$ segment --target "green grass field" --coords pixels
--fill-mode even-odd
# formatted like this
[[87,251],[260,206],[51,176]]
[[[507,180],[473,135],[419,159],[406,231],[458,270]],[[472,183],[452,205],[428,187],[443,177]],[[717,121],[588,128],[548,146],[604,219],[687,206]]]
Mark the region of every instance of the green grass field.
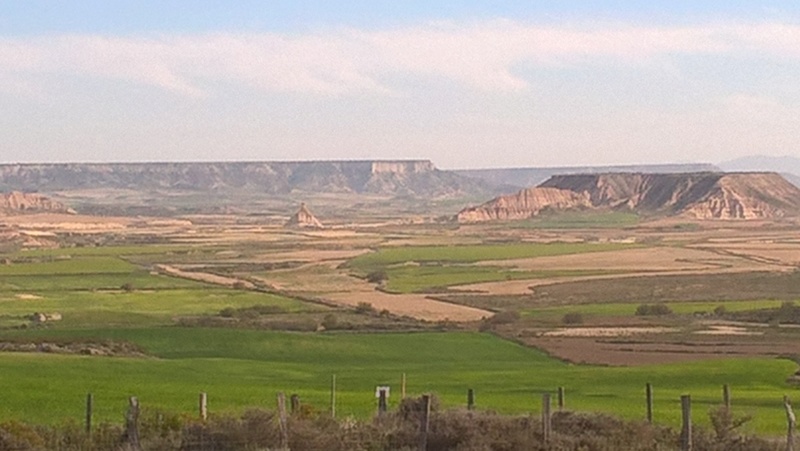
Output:
[[297,312],[315,310],[316,306],[286,297],[265,293],[230,289],[188,280],[151,273],[149,269],[128,262],[121,256],[134,255],[168,258],[174,252],[184,252],[190,248],[173,246],[136,247],[74,248],[16,253],[12,257],[24,261],[0,266],[0,328],[28,324],[26,317],[36,312],[61,314],[64,319],[47,326],[58,328],[91,328],[100,325],[114,325],[123,327],[172,324],[172,317],[184,315],[213,314],[227,307],[240,308],[256,305],[276,306],[286,312]]
[[125,326],[140,325],[171,324],[173,317],[183,315],[214,314],[227,307],[240,308],[258,305],[276,306],[286,312],[296,312],[314,310],[315,306],[293,299],[265,293],[211,287],[199,289],[166,289],[126,292],[121,290],[107,291],[82,291],[48,292],[37,294],[38,299],[21,299],[0,292],[0,317],[21,319],[35,312],[53,313],[57,312],[62,314],[64,320],[52,323],[51,327],[63,328],[72,327],[86,328],[112,324]]
[[[678,426],[680,394],[693,394],[697,419],[703,424],[706,411],[718,402],[721,384],[732,384],[735,412],[755,414],[750,430],[778,435],[783,429],[782,395],[798,391],[784,382],[796,369],[796,363],[775,359],[747,359],[624,368],[568,365],[538,351],[485,334],[463,332],[453,333],[359,334],[341,333],[289,333],[236,329],[181,328],[172,325],[174,316],[216,313],[224,308],[271,304],[291,313],[318,310],[317,306],[282,296],[218,287],[150,273],[149,264],[194,250],[157,245],[152,249],[128,248],[92,248],[20,253],[11,264],[0,266],[0,328],[0,338],[28,339],[115,340],[135,342],[151,355],[145,358],[13,353],[0,353],[0,369],[5,389],[0,401],[0,418],[45,423],[82,419],[86,392],[94,393],[97,420],[120,422],[128,396],[136,395],[146,407],[189,413],[195,409],[198,391],[208,391],[212,413],[231,412],[257,406],[273,408],[276,392],[298,393],[303,401],[322,409],[328,408],[330,375],[337,374],[339,414],[366,416],[375,410],[374,386],[392,385],[391,405],[397,404],[400,375],[407,373],[409,394],[435,392],[448,408],[463,405],[467,388],[475,389],[479,407],[509,413],[538,412],[541,393],[565,386],[570,409],[607,412],[630,418],[644,417],[643,389],[646,381],[655,384],[657,421]],[[571,243],[386,248],[350,261],[353,271],[387,270],[394,288],[405,292],[510,276],[495,268],[458,265],[480,261],[614,250],[632,245]],[[577,310],[588,314],[609,315],[636,309],[632,303],[563,307],[563,312]],[[24,317],[34,312],[61,313],[64,320],[26,329],[9,328],[26,322]],[[711,310],[721,303],[674,303],[673,311]],[[560,308],[527,311],[532,315],[562,315]],[[723,303],[731,312],[745,304]],[[410,261],[420,262],[420,266],[400,265]],[[121,289],[129,283],[134,290]]]
[[634,213],[620,212],[608,212],[604,213],[592,212],[562,212],[564,213],[545,215],[523,221],[512,222],[505,226],[506,228],[523,229],[582,229],[586,228],[597,229],[603,229],[629,227],[634,226],[639,223],[640,219],[638,215]]
[[655,386],[656,421],[678,427],[680,394],[689,393],[693,396],[697,421],[707,424],[706,411],[718,403],[722,384],[731,383],[736,413],[754,414],[751,430],[778,435],[784,427],[781,396],[798,392],[786,384],[783,380],[797,368],[793,362],[774,359],[720,360],[707,362],[625,368],[574,366],[552,359],[537,351],[479,333],[353,334],[301,334],[218,329],[184,329],[171,327],[138,329],[13,331],[6,335],[103,338],[133,341],[153,354],[153,358],[108,358],[8,353],[0,355],[0,374],[4,375],[6,389],[0,407],[0,419],[16,418],[34,422],[57,422],[69,418],[79,421],[83,414],[83,401],[87,392],[94,393],[97,419],[120,422],[127,396],[136,395],[145,407],[193,413],[198,391],[208,391],[212,413],[239,411],[245,406],[273,407],[276,392],[298,393],[303,401],[323,410],[328,406],[330,376],[337,374],[337,411],[342,415],[368,416],[375,409],[374,386],[391,385],[390,405],[398,403],[400,374],[407,373],[409,394],[435,392],[448,408],[463,405],[467,388],[474,388],[479,407],[509,413],[538,412],[541,393],[565,386],[570,409],[609,412],[631,419],[644,417],[643,388],[648,381]]
[[[528,316],[547,321],[560,320],[565,314],[575,312],[580,313],[586,318],[634,316],[639,303],[601,303],[593,304],[555,306],[526,309],[521,312],[523,316]],[[664,302],[675,314],[711,313],[718,307],[723,306],[727,312],[735,312],[780,307],[783,301],[769,300],[753,300],[747,301],[694,302]]]
[[357,270],[370,271],[388,266],[410,262],[424,263],[429,262],[470,263],[481,261],[501,260],[575,254],[580,253],[610,251],[633,248],[639,246],[634,244],[614,243],[513,243],[506,244],[469,245],[455,246],[415,246],[382,248],[375,252],[357,257],[348,262],[349,267]]
[[453,286],[476,283],[509,280],[520,280],[559,277],[596,275],[614,273],[610,271],[568,270],[536,271],[518,271],[502,267],[467,265],[446,265],[404,266],[389,267],[385,270],[388,277],[385,286],[386,291],[396,293],[420,293],[441,291]]
[[509,280],[519,280],[555,277],[596,275],[613,273],[609,271],[557,270],[549,271],[520,271],[512,268],[472,265],[478,262],[563,255],[594,252],[611,251],[639,247],[638,245],[618,243],[516,243],[477,245],[388,247],[379,249],[375,252],[357,257],[348,262],[347,266],[362,276],[374,271],[384,271],[388,277],[384,286],[386,291],[394,293],[410,293],[441,292],[452,286],[476,283]]

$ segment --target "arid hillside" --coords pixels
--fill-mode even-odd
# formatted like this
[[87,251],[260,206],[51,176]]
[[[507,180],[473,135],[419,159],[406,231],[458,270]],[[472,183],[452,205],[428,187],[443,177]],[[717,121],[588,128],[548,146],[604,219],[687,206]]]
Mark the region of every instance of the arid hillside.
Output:
[[552,177],[537,187],[524,190],[514,195],[502,196],[479,206],[462,210],[456,217],[461,222],[473,222],[491,220],[512,220],[533,217],[545,210],[558,211],[581,209],[625,210],[647,215],[679,215],[700,219],[745,219],[778,218],[800,214],[800,190],[776,173],[724,173],[703,172],[683,174],[658,174],[624,173],[557,175]]
[[0,214],[4,215],[31,212],[51,212],[64,213],[71,212],[67,206],[42,195],[33,193],[24,193],[16,191],[0,194]]
[[0,165],[0,190],[54,192],[87,189],[120,189],[142,191],[160,190],[207,191],[239,191],[269,194],[287,194],[295,192],[332,193],[357,193],[394,196],[445,197],[468,194],[485,195],[490,192],[484,182],[437,169],[432,162],[425,160],[404,160],[400,161],[317,161],[295,162],[203,162],[181,163],[119,163],[97,164],[80,163],[62,164],[16,164]]

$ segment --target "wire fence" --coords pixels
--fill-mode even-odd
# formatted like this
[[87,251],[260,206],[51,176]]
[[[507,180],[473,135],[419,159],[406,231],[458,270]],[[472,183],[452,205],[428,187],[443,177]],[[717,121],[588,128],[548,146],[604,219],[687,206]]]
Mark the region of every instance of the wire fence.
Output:
[[[370,421],[336,417],[336,384],[334,376],[331,385],[330,405],[323,414],[303,404],[297,394],[278,393],[274,410],[250,410],[239,416],[214,415],[209,413],[208,394],[198,394],[197,412],[177,414],[143,408],[137,397],[130,397],[121,424],[94,423],[95,397],[87,393],[85,406],[86,410],[83,423],[75,421],[56,427],[37,427],[15,422],[0,423],[0,450],[16,451],[41,449],[65,451],[122,450],[180,450],[184,451],[294,449],[322,450],[393,449],[368,446],[370,442],[387,442],[387,431],[405,434],[405,449],[427,450],[432,448],[428,439],[433,409],[437,408],[435,399],[427,393],[418,398],[407,398],[403,383],[402,399],[395,412],[389,412],[387,401],[389,387],[376,387],[375,417]],[[559,386],[554,392],[542,394],[539,419],[531,415],[506,418],[525,420],[518,427],[546,447],[560,434],[552,421],[567,412],[567,390]],[[712,420],[718,439],[723,440],[740,425],[731,413],[732,401],[730,386],[724,385],[716,420]],[[694,442],[691,395],[680,396],[681,418],[678,449],[682,451],[694,451]],[[795,415],[788,397],[784,397],[782,405],[786,413],[786,438],[773,449],[794,451]],[[482,413],[476,412],[475,391],[469,388],[466,393],[466,405],[460,411],[468,415],[463,421],[486,424]],[[648,383],[644,388],[644,413],[641,423],[654,427],[654,387]]]

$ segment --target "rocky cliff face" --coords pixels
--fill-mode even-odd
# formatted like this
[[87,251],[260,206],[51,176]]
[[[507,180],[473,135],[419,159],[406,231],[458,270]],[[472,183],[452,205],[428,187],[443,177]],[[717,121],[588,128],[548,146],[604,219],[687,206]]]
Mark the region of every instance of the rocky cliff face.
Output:
[[[499,197],[480,206],[463,210],[456,218],[462,222],[521,219],[534,217],[546,208],[554,210],[566,210],[579,208],[625,210],[652,215],[681,215],[701,219],[741,219],[778,218],[800,214],[800,190],[776,173],[721,173],[703,172],[684,174],[652,174],[630,173],[558,175],[552,177],[536,188],[521,191],[515,195]],[[558,197],[544,196],[545,190],[552,190]]]
[[32,193],[24,193],[16,191],[0,194],[0,213],[5,214],[14,214],[40,212],[75,213],[65,205],[38,194]]
[[580,192],[544,187],[537,187],[523,190],[515,194],[499,197],[490,202],[477,207],[467,208],[458,213],[457,218],[458,222],[476,222],[496,220],[515,220],[526,219],[537,215],[542,211],[547,209],[558,210],[564,210],[580,208],[592,208],[589,195],[585,192]]
[[771,173],[751,174],[730,174],[723,177],[698,201],[684,208],[683,212],[687,215],[702,219],[744,219],[777,218],[788,216],[794,216],[800,213],[800,189],[777,174]]
[[347,193],[433,197],[460,195],[486,195],[492,192],[484,182],[436,169],[430,161],[412,160],[408,161],[338,161],[174,163],[78,164],[24,164],[0,165],[0,189],[13,190],[51,192],[90,188],[106,188],[140,190],[241,191],[275,194],[289,194],[293,192]]
[[709,164],[660,164],[648,165],[601,166],[575,167],[543,167],[509,168],[460,170],[453,171],[461,175],[481,179],[494,186],[503,187],[511,187],[515,189],[537,186],[555,175],[584,174],[632,173],[653,174],[691,173],[708,172],[720,172],[719,168]]

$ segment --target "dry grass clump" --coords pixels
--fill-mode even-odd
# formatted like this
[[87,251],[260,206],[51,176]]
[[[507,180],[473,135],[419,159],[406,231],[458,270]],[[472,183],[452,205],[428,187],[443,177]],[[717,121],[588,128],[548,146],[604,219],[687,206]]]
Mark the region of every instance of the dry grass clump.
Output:
[[[512,416],[482,411],[453,410],[441,411],[437,399],[432,397],[426,450],[435,451],[669,451],[679,449],[679,433],[671,429],[642,422],[625,421],[608,415],[578,413],[565,411],[553,413],[551,439],[545,443],[541,430],[541,419],[537,416]],[[418,450],[421,438],[421,425],[425,408],[421,398],[406,398],[397,410],[371,419],[359,420],[351,418],[335,419],[308,406],[303,406],[288,417],[286,426],[288,446],[292,451],[341,451]],[[139,450],[209,451],[260,450],[281,449],[282,437],[278,416],[273,412],[262,410],[250,410],[238,416],[230,415],[213,416],[206,421],[155,412],[143,412],[139,425]],[[0,450],[50,450],[73,451],[112,450],[127,451],[135,448],[121,425],[99,425],[88,436],[80,425],[73,423],[54,427],[31,426],[16,422],[0,423]],[[693,436],[695,449],[707,451],[777,451],[783,444],[739,434],[738,429],[749,418],[734,418],[727,409],[721,408],[710,412],[714,430],[696,429]]]

